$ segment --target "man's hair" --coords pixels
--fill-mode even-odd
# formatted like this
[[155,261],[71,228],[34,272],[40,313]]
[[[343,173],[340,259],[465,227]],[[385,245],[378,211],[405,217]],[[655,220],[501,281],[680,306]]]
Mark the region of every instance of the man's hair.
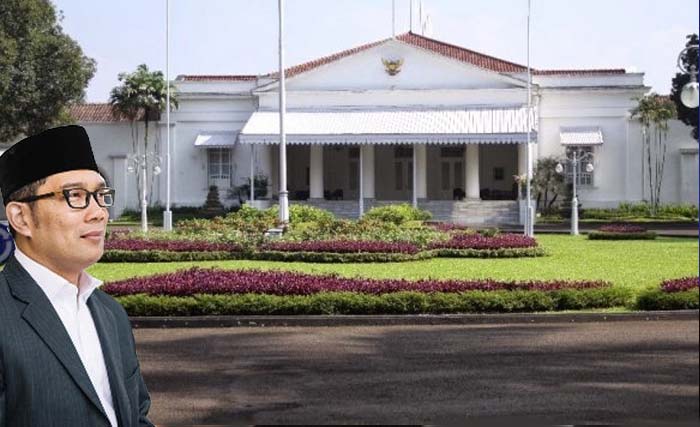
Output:
[[[7,202],[18,201],[25,198],[35,195],[37,191],[37,189],[47,181],[47,178],[43,178],[38,180],[24,186],[18,189],[9,195]],[[9,228],[13,238],[16,238],[16,231],[8,221]],[[33,218],[36,218],[33,211],[32,212]]]

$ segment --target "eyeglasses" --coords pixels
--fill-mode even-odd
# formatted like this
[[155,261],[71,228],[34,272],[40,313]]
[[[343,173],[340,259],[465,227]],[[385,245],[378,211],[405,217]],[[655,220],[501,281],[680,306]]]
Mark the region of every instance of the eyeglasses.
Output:
[[62,194],[70,207],[76,209],[84,209],[88,207],[90,202],[90,196],[92,196],[100,207],[108,207],[113,206],[115,190],[111,188],[105,187],[92,192],[81,188],[66,189],[59,192],[53,192],[37,195],[30,196],[16,201],[21,202],[31,202],[42,199],[53,197]]

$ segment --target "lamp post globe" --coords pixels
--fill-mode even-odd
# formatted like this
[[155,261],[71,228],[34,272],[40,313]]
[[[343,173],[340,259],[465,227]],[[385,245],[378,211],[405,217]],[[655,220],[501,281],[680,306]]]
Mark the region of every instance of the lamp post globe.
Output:
[[[682,89],[680,96],[681,101],[683,105],[689,108],[697,108],[700,104],[700,96],[699,85],[697,81],[691,81],[685,85]],[[691,74],[691,79],[693,78]]]

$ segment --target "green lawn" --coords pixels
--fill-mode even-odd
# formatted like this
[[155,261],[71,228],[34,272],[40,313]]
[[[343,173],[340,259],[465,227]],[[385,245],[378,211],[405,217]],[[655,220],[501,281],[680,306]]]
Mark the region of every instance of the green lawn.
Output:
[[296,270],[311,273],[336,273],[347,276],[362,276],[380,278],[489,278],[511,280],[544,279],[600,279],[609,281],[618,286],[641,288],[657,285],[661,280],[698,274],[698,239],[680,238],[660,238],[648,241],[589,241],[584,236],[556,235],[541,235],[536,238],[551,256],[536,258],[496,259],[459,259],[439,258],[423,261],[396,263],[354,264],[322,264],[255,261],[226,261],[159,263],[99,263],[90,268],[89,272],[100,279],[108,281],[172,271],[195,266],[233,269],[238,268],[283,269]]

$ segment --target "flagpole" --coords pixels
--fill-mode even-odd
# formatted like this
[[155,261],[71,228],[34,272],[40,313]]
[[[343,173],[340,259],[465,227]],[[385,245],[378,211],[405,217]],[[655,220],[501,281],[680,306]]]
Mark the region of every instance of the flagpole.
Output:
[[531,77],[530,54],[530,22],[531,0],[528,0],[527,23],[527,177],[526,186],[527,208],[527,218],[525,226],[525,234],[531,237],[534,235],[534,209],[532,205],[531,188],[531,183],[533,176],[533,161],[531,137],[532,120],[531,89]]
[[163,226],[165,231],[172,231],[171,194],[171,150],[170,135],[171,131],[170,126],[170,90],[169,67],[169,27],[170,15],[169,0],[166,0],[166,86],[166,210],[164,211]]
[[284,25],[284,0],[278,0],[279,16],[279,126],[280,136],[279,159],[280,188],[279,189],[279,218],[280,226],[284,226],[289,222],[286,162],[286,137],[284,123],[286,108],[285,78],[284,65],[284,42],[283,37]]

